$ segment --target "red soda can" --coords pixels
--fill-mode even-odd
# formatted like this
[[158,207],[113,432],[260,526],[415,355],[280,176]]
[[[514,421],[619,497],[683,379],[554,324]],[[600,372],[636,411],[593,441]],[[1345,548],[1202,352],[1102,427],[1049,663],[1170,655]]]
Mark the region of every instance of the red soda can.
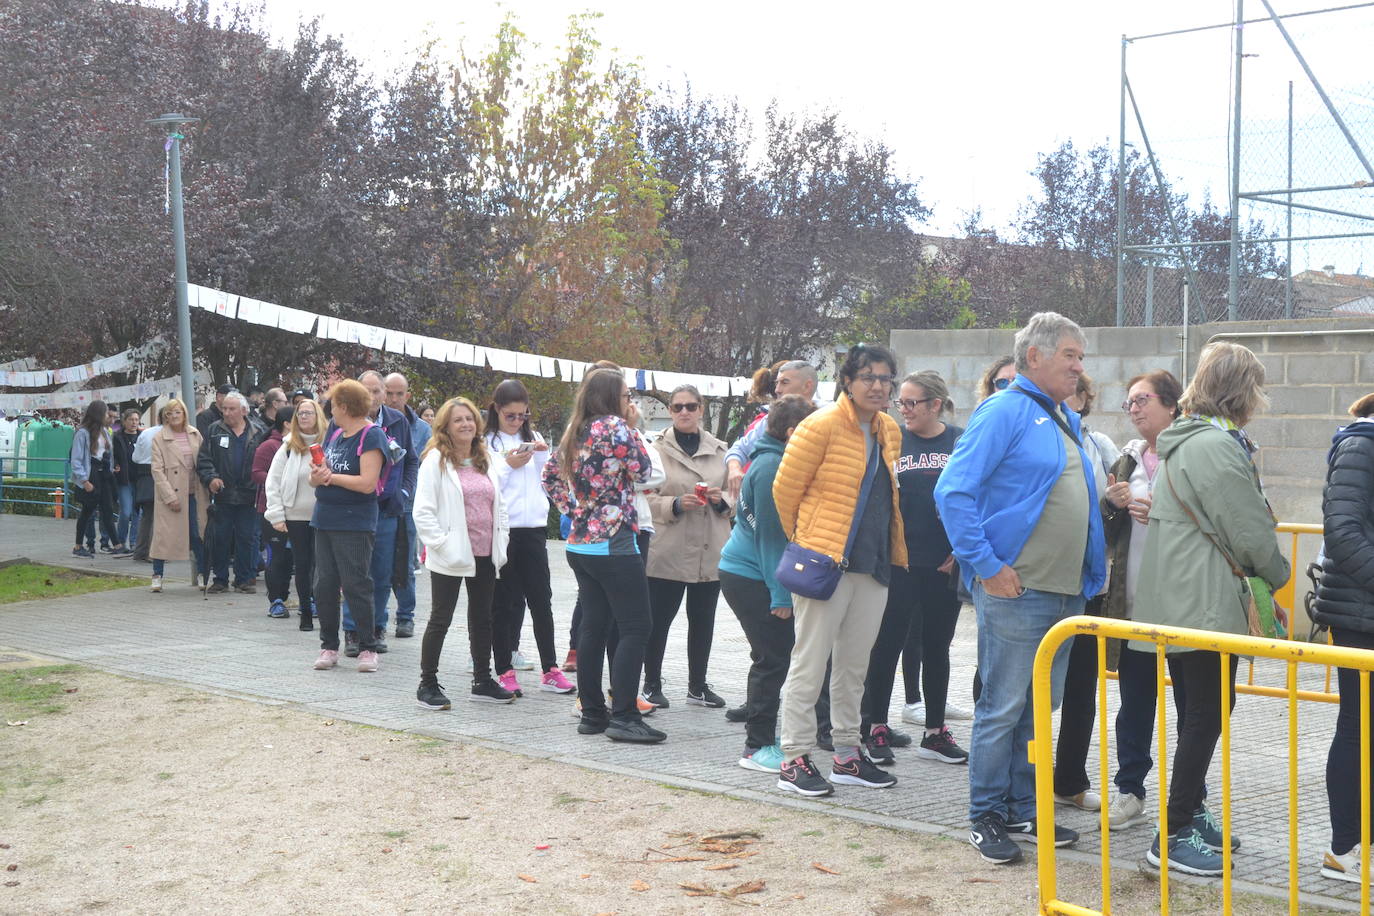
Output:
[[318,443],[314,443],[309,446],[313,465],[319,466],[323,464],[323,447]]
[[709,483],[702,481],[698,481],[695,485],[694,493],[695,497],[704,503],[708,501]]

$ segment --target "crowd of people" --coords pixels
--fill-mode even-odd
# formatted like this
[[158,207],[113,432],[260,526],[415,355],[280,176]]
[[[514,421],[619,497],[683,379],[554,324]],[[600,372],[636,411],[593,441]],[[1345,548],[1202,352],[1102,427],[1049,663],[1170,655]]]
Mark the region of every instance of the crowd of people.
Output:
[[[835,785],[890,788],[898,751],[968,768],[970,842],[988,862],[1014,863],[1037,837],[1030,686],[1037,647],[1051,626],[1075,613],[1246,634],[1250,592],[1281,587],[1290,577],[1244,427],[1265,404],[1263,363],[1239,343],[1209,343],[1186,387],[1163,367],[1131,378],[1122,407],[1139,435],[1119,447],[1087,422],[1098,406],[1081,328],[1056,313],[1039,313],[1015,335],[1014,352],[989,365],[966,427],[957,427],[946,381],[930,370],[903,374],[886,346],[857,344],[838,366],[835,402],[818,403],[816,367],[786,359],[757,373],[751,398],[759,407],[730,445],[706,428],[703,395],[687,384],[668,393],[669,427],[653,437],[619,366],[599,362],[583,376],[562,435],[547,439],[532,427],[530,394],[518,380],[501,381],[483,407],[465,397],[448,398],[436,411],[411,409],[405,376],[372,372],[336,383],[324,398],[269,389],[258,407],[229,385],[196,417],[171,399],[146,430],[131,411],[111,433],[105,404],[90,404],[71,452],[81,511],[74,554],[90,556],[98,522],[104,551],[153,560],[152,591],[163,589],[166,563],[190,560],[206,591],[256,593],[258,572],[265,572],[268,617],[288,618],[292,582],[300,628],[321,630],[316,670],[337,667],[341,651],[370,673],[387,647],[390,598],[396,599],[395,639],[414,636],[416,568],[429,571],[431,604],[421,642],[418,704],[433,711],[452,708],[440,678],[445,637],[465,589],[471,700],[506,705],[522,697],[520,636],[527,607],[538,650],[538,689],[576,696],[577,732],[629,743],[659,743],[668,735],[645,719],[673,703],[663,672],[672,626],[686,604],[686,705],[727,707],[708,679],[717,606],[722,596],[749,642],[751,661],[741,703],[723,714],[745,727],[740,767],[772,776],[779,790],[812,797],[832,794]],[[1108,641],[1105,666],[1119,677],[1114,794],[1092,786],[1086,760],[1097,713],[1097,639],[1083,635],[1062,645],[1052,663],[1052,705],[1062,708],[1054,768],[1055,803],[1095,812],[1105,804],[1113,831],[1145,822],[1157,698],[1154,643]],[[1218,652],[1168,646],[1177,738],[1167,809],[1146,859],[1192,875],[1220,875],[1222,830],[1206,799],[1206,777],[1235,687],[1236,657],[1223,673]],[[1374,394],[1351,406],[1355,422],[1335,437],[1326,502],[1325,572],[1314,615],[1342,646],[1374,646]],[[1333,838],[1321,871],[1332,879],[1359,880],[1358,679],[1342,671],[1340,719],[1327,764]],[[560,513],[577,594],[566,660],[560,667],[546,536],[551,504]],[[979,642],[971,714],[950,703],[950,647],[963,603],[975,612]],[[904,676],[900,720],[920,727],[914,737],[889,722],[899,666]],[[948,723],[972,718],[965,750]],[[1056,823],[1054,845],[1074,844],[1077,833]]]

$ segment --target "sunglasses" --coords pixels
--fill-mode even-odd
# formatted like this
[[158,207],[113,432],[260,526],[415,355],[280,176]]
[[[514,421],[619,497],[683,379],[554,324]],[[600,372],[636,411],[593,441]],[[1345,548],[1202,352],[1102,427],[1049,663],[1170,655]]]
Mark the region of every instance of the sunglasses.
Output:
[[920,399],[898,399],[896,402],[899,407],[908,410],[913,410],[920,405],[932,402],[939,399],[934,397],[929,397]]
[[670,410],[675,413],[684,412],[695,412],[702,406],[697,402],[691,402],[689,403],[674,403],[670,405]]
[[531,415],[528,411],[523,413],[505,413],[501,414],[502,418],[510,422],[522,421],[529,419]]
[[1006,378],[998,378],[993,383],[994,389],[999,391],[1007,389],[1012,381]]

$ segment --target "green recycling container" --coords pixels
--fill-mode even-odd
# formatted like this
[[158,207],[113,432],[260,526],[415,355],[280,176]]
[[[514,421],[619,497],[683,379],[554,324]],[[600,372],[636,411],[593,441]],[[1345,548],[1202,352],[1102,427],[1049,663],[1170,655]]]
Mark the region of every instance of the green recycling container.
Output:
[[24,425],[18,435],[17,454],[17,476],[31,478],[49,478],[61,480],[67,476],[66,462],[69,458],[75,430],[62,422],[34,419]]

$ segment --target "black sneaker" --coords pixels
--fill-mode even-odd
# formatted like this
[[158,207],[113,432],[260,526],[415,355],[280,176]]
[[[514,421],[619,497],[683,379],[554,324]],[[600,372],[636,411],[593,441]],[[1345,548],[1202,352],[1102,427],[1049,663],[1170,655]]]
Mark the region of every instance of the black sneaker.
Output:
[[[1006,832],[1014,840],[1035,845],[1038,841],[1037,827],[1035,817],[1028,820],[1006,824]],[[1065,847],[1075,844],[1079,838],[1079,834],[1072,829],[1056,824],[1054,830],[1054,847]]]
[[379,654],[383,654],[389,652],[388,647],[385,641],[385,628],[379,628],[374,631],[374,650]]
[[690,688],[687,692],[687,704],[715,708],[722,708],[726,706],[725,701],[711,690],[710,685],[706,684],[697,692],[693,692]]
[[255,594],[257,591],[256,585],[254,580],[248,580],[237,584],[234,586],[234,590],[240,593],[247,594]]
[[121,546],[112,549],[110,553],[112,557],[125,558],[133,556],[134,550],[126,546]]
[[94,554],[87,548],[80,546],[73,547],[72,555],[73,557],[89,559],[94,557]]
[[594,735],[606,733],[609,723],[608,717],[590,715],[582,715],[577,726],[577,733],[583,735]]
[[872,726],[868,737],[864,739],[863,743],[868,752],[868,757],[875,763],[881,765],[891,765],[895,763],[895,756],[892,750],[890,739],[890,730],[888,726],[880,723]]
[[450,710],[452,704],[448,697],[443,693],[441,685],[436,684],[421,684],[417,691],[417,703],[420,707],[433,710]]
[[511,703],[515,698],[513,694],[500,686],[494,679],[488,677],[483,679],[474,681],[471,690],[470,700],[478,702],[505,704]]
[[216,594],[223,593],[228,591],[228,582],[216,581],[211,583],[206,590],[208,594]]
[[414,624],[413,620],[397,621],[395,632],[395,638],[412,638],[414,635]]
[[742,705],[737,707],[728,708],[725,713],[726,720],[733,723],[742,723],[747,721],[748,714],[746,705]]
[[897,784],[897,778],[874,765],[867,757],[861,754],[844,762],[832,758],[832,770],[830,783],[862,786],[872,788],[887,788]]
[[970,843],[977,849],[984,860],[996,864],[1010,864],[1020,861],[1024,854],[1008,834],[1006,826],[998,815],[992,814],[976,820],[970,830]]
[[110,555],[116,554],[120,551],[106,543],[102,543],[99,549],[99,553]]
[[934,735],[928,735],[923,738],[916,754],[923,758],[951,764],[967,764],[969,754],[957,745],[948,729],[943,727],[940,732]]
[[908,733],[889,728],[889,742],[892,748],[904,748],[913,745],[913,737]]
[[669,708],[670,704],[668,700],[662,693],[662,681],[645,681],[643,690],[641,695],[645,701],[651,704],[657,708]]
[[345,644],[344,653],[346,657],[354,658],[358,656],[360,649],[359,639],[355,631],[345,631]]
[[662,742],[667,737],[665,733],[647,725],[641,718],[627,721],[617,721],[613,719],[607,726],[604,732],[608,738],[618,741],[649,744]]
[[812,762],[808,754],[791,761],[782,762],[777,783],[778,788],[810,797],[826,796],[833,793],[833,786],[819,772]]

